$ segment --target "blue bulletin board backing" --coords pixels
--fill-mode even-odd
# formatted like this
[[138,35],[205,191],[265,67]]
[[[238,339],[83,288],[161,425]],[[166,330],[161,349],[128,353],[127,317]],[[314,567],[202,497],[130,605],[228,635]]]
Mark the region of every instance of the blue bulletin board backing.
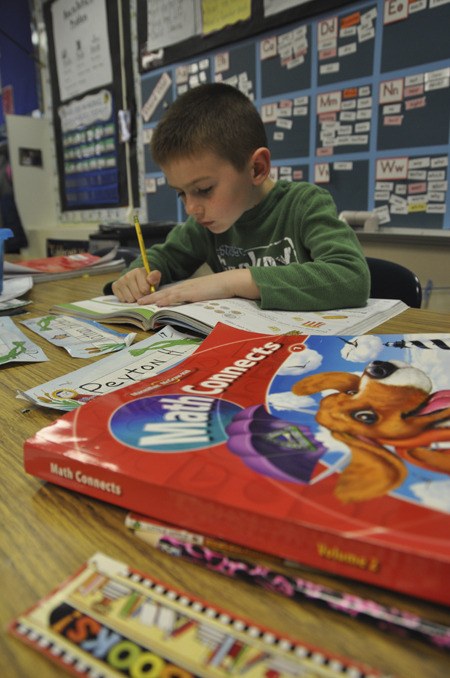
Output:
[[[197,50],[191,50],[183,57],[182,46],[172,51],[179,59],[140,73],[145,166],[145,192],[149,220],[181,220],[185,218],[174,192],[167,187],[164,177],[152,161],[149,147],[152,131],[166,108],[181,92],[202,82],[225,81],[241,89],[254,101],[266,125],[274,175],[296,181],[307,180],[321,185],[331,191],[339,210],[374,210],[378,213],[383,231],[409,229],[448,231],[450,227],[450,210],[446,210],[448,186],[450,99],[450,4],[449,0],[371,0],[360,2],[346,2],[323,13],[288,22],[233,41],[233,32],[226,33],[230,41],[201,52],[201,37],[197,41]],[[144,37],[145,32],[141,23],[137,32]]]
[[39,108],[38,86],[37,81],[38,76],[37,63],[33,56],[33,46],[31,40],[30,21],[31,23],[30,9],[28,0],[3,0],[0,4],[0,138],[6,130],[5,115],[9,113],[19,115],[28,115]]

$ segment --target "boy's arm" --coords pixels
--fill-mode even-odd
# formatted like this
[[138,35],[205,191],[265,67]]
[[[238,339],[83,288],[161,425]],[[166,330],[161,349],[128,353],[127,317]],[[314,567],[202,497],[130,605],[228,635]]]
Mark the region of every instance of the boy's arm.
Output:
[[159,306],[170,306],[190,302],[237,297],[252,299],[260,299],[260,292],[248,269],[235,269],[189,279],[161,289],[152,294],[146,295],[137,300],[139,304],[155,304]]
[[[190,277],[206,259],[207,247],[204,230],[190,217],[186,222],[177,225],[171,230],[163,243],[155,244],[146,251],[151,270],[158,270],[161,274],[161,284],[165,285]],[[142,257],[138,257],[129,267],[127,271],[143,267]]]
[[291,237],[299,259],[284,266],[251,267],[251,273],[260,291],[261,309],[297,310],[313,311],[362,306],[366,305],[370,286],[370,275],[364,254],[354,231],[346,224],[338,219],[333,199],[329,193],[313,185],[303,185],[303,190],[298,190],[290,212],[284,223],[285,229],[284,234]]
[[135,302],[142,297],[148,298],[152,286],[158,288],[160,284],[165,285],[190,277],[205,260],[206,255],[203,234],[199,226],[191,220],[182,224],[178,224],[171,230],[164,243],[154,245],[146,251],[151,270],[150,274],[146,273],[141,255],[137,257],[120,277],[110,285],[110,289],[104,290],[105,294],[113,292],[121,302]]
[[262,309],[274,309],[292,311],[315,311],[364,306],[367,301],[370,285],[370,276],[364,260],[346,260],[343,256],[341,260],[328,261],[321,259],[309,262],[291,264],[281,267],[253,267],[251,270],[260,290],[261,304]]

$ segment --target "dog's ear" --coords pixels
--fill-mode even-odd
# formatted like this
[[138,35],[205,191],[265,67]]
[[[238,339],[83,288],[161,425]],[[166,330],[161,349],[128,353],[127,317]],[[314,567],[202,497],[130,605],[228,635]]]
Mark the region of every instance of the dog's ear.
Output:
[[306,395],[310,395],[328,389],[333,389],[341,392],[358,390],[360,379],[357,375],[344,372],[325,372],[325,373],[307,376],[300,380],[292,387],[292,391],[297,395],[301,396]]
[[341,474],[337,483],[335,491],[336,496],[344,503],[366,501],[383,495],[399,486],[407,476],[407,470],[402,460],[381,446],[369,442],[357,440],[348,434],[344,433],[335,433],[334,437],[342,441],[350,448],[352,455],[351,462]]

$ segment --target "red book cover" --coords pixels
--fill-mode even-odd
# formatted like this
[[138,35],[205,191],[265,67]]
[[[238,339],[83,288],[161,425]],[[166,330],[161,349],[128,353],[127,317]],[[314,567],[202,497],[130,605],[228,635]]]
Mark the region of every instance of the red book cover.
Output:
[[219,324],[190,358],[157,377],[98,398],[63,416],[24,443],[25,471],[43,479],[193,531],[200,532],[327,571],[449,605],[450,593],[446,583],[450,575],[449,503],[450,491],[450,337],[440,334],[416,335],[364,335],[355,337],[253,334]]
[[86,252],[82,252],[69,255],[65,255],[49,257],[39,259],[25,260],[16,262],[16,268],[23,267],[31,272],[54,273],[61,273],[89,267],[100,262],[102,257]]

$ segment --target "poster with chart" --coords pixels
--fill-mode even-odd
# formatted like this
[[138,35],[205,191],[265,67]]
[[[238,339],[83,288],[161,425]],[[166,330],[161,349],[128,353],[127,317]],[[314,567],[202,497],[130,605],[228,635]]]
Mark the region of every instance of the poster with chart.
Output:
[[134,150],[135,140],[131,133],[131,66],[130,41],[121,40],[121,29],[130,22],[130,6],[117,0],[50,0],[42,6],[48,43],[48,65],[52,104],[52,118],[56,151],[56,170],[59,189],[59,203],[56,210],[61,211],[61,219],[66,221],[101,220],[111,215],[99,211],[115,209],[115,219],[119,216],[118,209],[127,208],[130,197],[134,200],[137,194],[137,164]]
[[57,0],[51,5],[52,19],[54,30],[53,36],[60,100],[64,101],[88,91],[111,83],[113,77],[107,23],[106,5],[105,0],[92,0],[88,3],[75,3],[71,0]]
[[200,0],[154,0],[151,2],[147,2],[147,50],[150,52],[182,41],[192,37],[200,32],[201,19]]

